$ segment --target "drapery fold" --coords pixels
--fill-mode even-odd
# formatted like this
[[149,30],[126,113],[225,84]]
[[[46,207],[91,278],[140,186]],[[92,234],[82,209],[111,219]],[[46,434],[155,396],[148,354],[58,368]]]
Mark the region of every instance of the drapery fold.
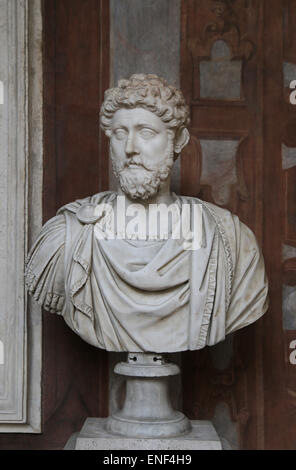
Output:
[[194,198],[177,196],[179,207],[183,204],[202,204],[202,226],[204,243],[199,250],[185,250],[182,241],[172,239],[149,242],[121,239],[97,238],[95,228],[99,221],[82,216],[84,208],[90,210],[100,204],[114,204],[116,193],[105,192],[67,205],[60,209],[57,216],[49,221],[43,228],[28,257],[26,275],[26,281],[29,291],[40,304],[50,311],[62,314],[68,325],[86,341],[95,346],[112,351],[131,351],[172,352],[197,349],[222,341],[227,334],[253,322],[267,310],[267,282],[265,275],[263,259],[255,238],[250,230],[228,211]]

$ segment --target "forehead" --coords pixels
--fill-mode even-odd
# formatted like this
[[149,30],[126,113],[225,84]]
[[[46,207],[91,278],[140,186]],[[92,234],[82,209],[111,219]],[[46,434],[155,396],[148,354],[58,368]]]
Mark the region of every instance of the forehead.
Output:
[[165,124],[157,115],[152,112],[140,107],[138,107],[131,109],[127,109],[123,108],[115,112],[112,119],[111,123],[112,127],[119,126],[117,125],[125,126],[129,126],[146,125],[144,124],[150,125],[161,130],[167,129]]

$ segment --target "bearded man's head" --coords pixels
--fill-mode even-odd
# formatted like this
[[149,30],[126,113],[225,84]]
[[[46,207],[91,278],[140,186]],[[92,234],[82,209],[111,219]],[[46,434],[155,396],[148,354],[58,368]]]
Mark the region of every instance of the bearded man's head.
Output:
[[[119,180],[121,188],[127,195],[134,199],[148,199],[157,194],[162,183],[168,179],[174,162],[189,139],[187,127],[189,123],[189,111],[181,91],[167,84],[165,80],[154,75],[137,74],[132,76],[127,80],[119,80],[118,87],[107,90],[100,114],[101,127],[110,139],[110,154],[115,175]],[[133,138],[134,133],[138,135]]]

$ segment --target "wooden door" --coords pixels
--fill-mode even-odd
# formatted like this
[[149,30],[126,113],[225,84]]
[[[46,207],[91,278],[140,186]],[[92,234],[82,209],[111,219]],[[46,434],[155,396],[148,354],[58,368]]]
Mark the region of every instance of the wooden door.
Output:
[[193,419],[213,419],[221,402],[226,406],[237,436],[237,447],[244,449],[295,449],[296,435],[296,366],[291,363],[291,342],[296,339],[296,279],[295,275],[296,255],[295,217],[296,149],[296,107],[289,102],[289,77],[296,79],[296,2],[292,0],[182,0],[181,85],[191,109],[191,143],[182,158],[182,193],[197,196],[231,210],[254,231],[263,250],[270,284],[270,307],[266,315],[255,324],[237,333],[216,347],[183,355],[184,377],[184,410]]

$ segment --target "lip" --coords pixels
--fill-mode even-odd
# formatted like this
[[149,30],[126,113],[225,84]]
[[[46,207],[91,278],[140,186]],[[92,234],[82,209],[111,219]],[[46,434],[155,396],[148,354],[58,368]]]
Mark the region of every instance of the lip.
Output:
[[128,168],[134,169],[138,169],[142,167],[141,166],[137,164],[132,164],[128,165]]

